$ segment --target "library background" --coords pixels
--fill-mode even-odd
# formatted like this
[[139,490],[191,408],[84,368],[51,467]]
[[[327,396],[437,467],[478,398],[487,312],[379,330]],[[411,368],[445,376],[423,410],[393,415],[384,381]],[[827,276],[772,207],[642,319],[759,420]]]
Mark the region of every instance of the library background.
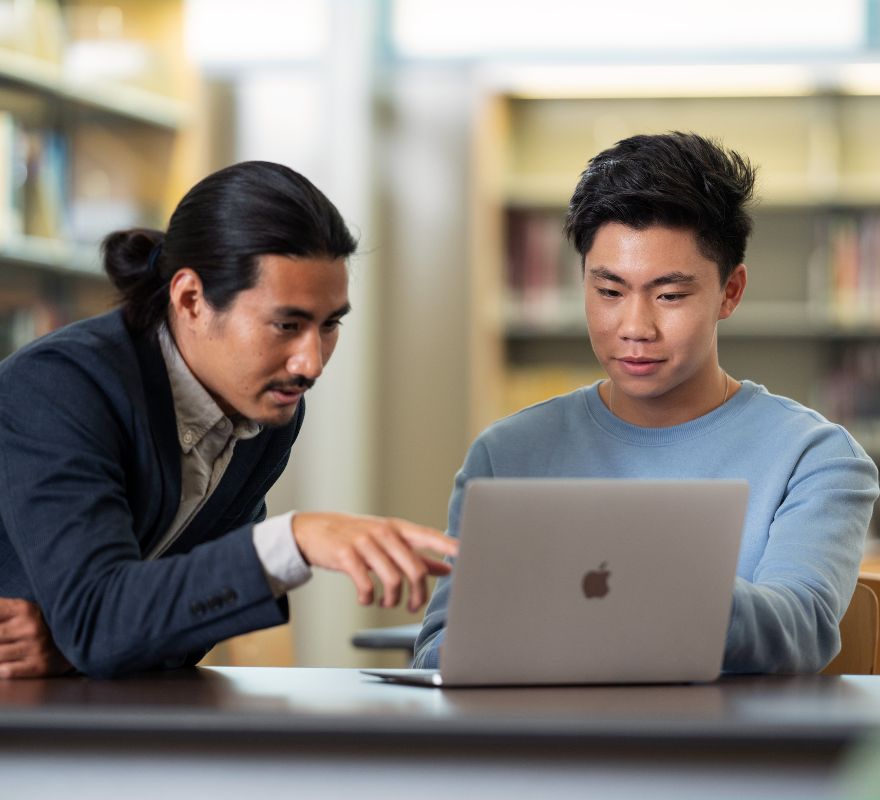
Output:
[[[248,4],[226,0],[0,0],[0,357],[53,328],[110,307],[114,299],[101,270],[97,242],[111,230],[139,225],[162,228],[179,198],[200,176],[248,157],[281,161],[306,174],[333,199],[360,237],[360,253],[352,262],[353,313],[330,368],[310,396],[308,422],[285,475],[269,496],[270,511],[319,508],[404,516],[443,528],[451,481],[474,434],[502,414],[601,377],[585,334],[578,262],[560,234],[564,207],[588,157],[631,133],[693,129],[746,154],[759,169],[755,232],[747,254],[749,285],[743,306],[718,328],[722,363],[734,377],[754,379],[841,422],[880,461],[880,13],[874,0],[803,3],[741,0],[734,18],[688,0],[604,8],[558,0],[515,4],[453,0],[249,0]],[[291,595],[292,626],[239,638],[215,649],[215,663],[353,666],[402,663],[403,656],[355,651],[348,642],[358,628],[415,621],[404,613],[359,609],[346,579],[322,575]]]

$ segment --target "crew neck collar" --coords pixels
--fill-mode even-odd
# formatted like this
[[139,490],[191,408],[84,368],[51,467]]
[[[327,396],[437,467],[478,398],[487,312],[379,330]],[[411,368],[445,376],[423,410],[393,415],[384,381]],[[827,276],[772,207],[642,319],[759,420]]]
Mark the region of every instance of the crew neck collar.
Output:
[[598,388],[602,382],[597,382],[585,388],[583,394],[587,412],[597,425],[612,436],[627,442],[647,446],[660,446],[698,437],[728,422],[739,414],[758,393],[763,391],[763,387],[748,380],[742,380],[739,390],[722,405],[706,414],[677,425],[666,427],[643,427],[626,422],[609,411],[599,394]]

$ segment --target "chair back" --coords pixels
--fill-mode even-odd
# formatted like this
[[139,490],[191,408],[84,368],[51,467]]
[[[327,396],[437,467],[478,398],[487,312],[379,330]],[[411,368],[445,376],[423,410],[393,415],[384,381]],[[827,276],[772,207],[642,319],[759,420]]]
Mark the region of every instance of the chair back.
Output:
[[[840,623],[841,649],[837,656],[822,670],[822,674],[834,675],[849,674],[874,674],[878,672],[878,658],[877,649],[880,620],[880,606],[877,595],[868,583],[860,576],[850,604]],[[880,589],[880,576],[875,576],[877,585]]]
[[[872,590],[878,600],[878,604],[880,604],[880,574],[866,571],[862,571],[859,575],[859,582]],[[874,674],[880,674],[880,632],[878,636],[875,658]],[[880,616],[878,616],[878,628],[880,628]]]

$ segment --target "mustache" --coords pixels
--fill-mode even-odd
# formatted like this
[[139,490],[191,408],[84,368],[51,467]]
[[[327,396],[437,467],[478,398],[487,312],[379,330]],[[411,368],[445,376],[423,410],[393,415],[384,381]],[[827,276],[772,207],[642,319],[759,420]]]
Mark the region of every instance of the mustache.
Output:
[[314,386],[316,381],[308,378],[302,375],[297,375],[288,380],[282,381],[273,381],[268,383],[265,387],[265,391],[278,390],[282,391],[302,389],[310,389]]

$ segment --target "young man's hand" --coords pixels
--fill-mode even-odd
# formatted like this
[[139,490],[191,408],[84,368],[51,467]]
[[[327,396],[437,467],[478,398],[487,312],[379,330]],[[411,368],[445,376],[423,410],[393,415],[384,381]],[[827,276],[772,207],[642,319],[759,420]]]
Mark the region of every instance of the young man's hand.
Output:
[[360,604],[367,605],[374,601],[374,587],[369,573],[374,573],[382,584],[383,590],[379,603],[384,607],[397,606],[401,599],[404,585],[408,586],[408,607],[410,611],[417,611],[427,600],[427,576],[446,575],[452,570],[450,565],[420,552],[416,548],[430,550],[442,555],[457,556],[459,542],[436,530],[400,519],[332,513],[302,513],[294,514],[292,526],[294,538],[304,558],[312,565],[346,573],[354,582]]
[[0,679],[11,678],[38,678],[59,675],[69,671],[73,668],[56,647],[40,610],[36,605],[21,599],[0,598]]

